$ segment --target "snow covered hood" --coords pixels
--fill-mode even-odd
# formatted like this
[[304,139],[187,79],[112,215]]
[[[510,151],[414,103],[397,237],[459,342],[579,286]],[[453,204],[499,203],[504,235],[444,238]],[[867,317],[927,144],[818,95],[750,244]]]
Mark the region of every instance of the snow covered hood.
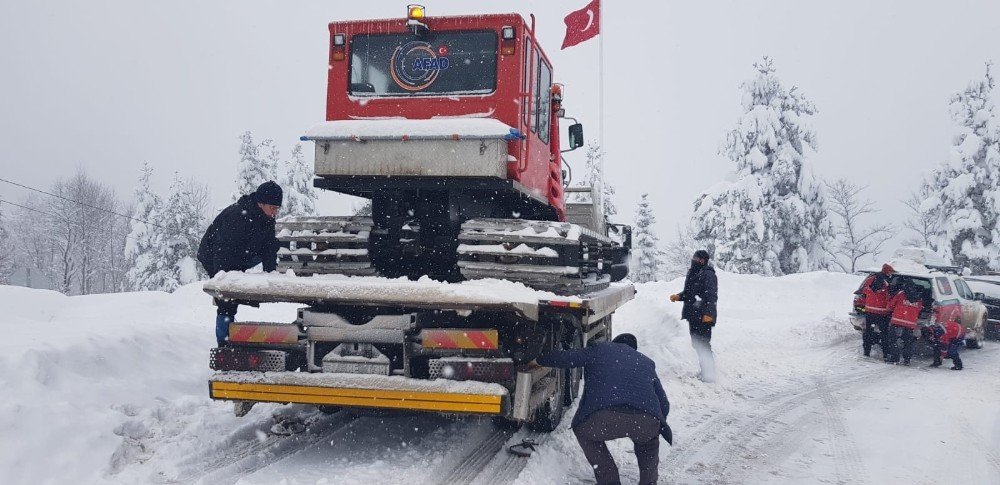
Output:
[[358,120],[342,120],[321,122],[309,128],[301,139],[305,141],[314,140],[375,140],[428,139],[490,139],[515,137],[519,136],[518,131],[504,123],[492,118],[456,118],[454,119],[428,119],[424,120],[402,119]]
[[435,281],[428,278],[412,281],[404,278],[396,279],[335,275],[303,277],[273,273],[257,273],[223,272],[204,284],[204,291],[216,297],[265,302],[288,302],[308,304],[336,302],[375,306],[399,306],[417,308],[440,308],[460,310],[471,310],[485,307],[514,310],[533,320],[538,319],[538,305],[540,300],[582,301],[575,297],[560,296],[553,293],[531,289],[525,285],[504,280],[489,279],[450,283]]

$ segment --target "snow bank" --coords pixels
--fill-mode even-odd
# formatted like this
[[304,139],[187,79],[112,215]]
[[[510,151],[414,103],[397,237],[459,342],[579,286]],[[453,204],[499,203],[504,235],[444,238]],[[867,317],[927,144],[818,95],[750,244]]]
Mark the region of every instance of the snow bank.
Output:
[[513,128],[499,120],[488,118],[455,118],[453,119],[434,119],[424,120],[402,119],[378,120],[342,120],[321,122],[309,128],[303,138],[305,140],[359,140],[418,138],[502,138],[511,134]]
[[[181,458],[212,451],[226,437],[262,419],[268,421],[275,406],[263,406],[249,421],[233,418],[231,404],[207,400],[208,349],[214,345],[214,307],[198,283],[179,288],[175,293],[148,292],[68,297],[55,292],[0,285],[0,331],[6,337],[0,341],[0,463],[0,484],[122,483],[145,483],[170,477]],[[294,306],[269,304],[261,309],[240,308],[240,317],[287,320],[294,317]]]

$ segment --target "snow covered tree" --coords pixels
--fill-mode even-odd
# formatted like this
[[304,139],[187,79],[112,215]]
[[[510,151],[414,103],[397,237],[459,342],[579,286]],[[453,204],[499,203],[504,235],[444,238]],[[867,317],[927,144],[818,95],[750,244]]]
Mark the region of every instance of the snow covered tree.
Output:
[[[614,186],[606,181],[602,169],[602,161],[604,153],[600,146],[596,143],[588,143],[585,168],[586,172],[584,178],[575,184],[576,186],[583,187],[592,187],[601,197],[600,203],[604,215],[607,220],[618,213],[614,200],[616,191]],[[571,194],[570,202],[590,202],[590,198],[583,194]]]
[[8,220],[5,216],[2,205],[0,208],[0,285],[9,284],[9,279],[13,274],[15,270],[15,252],[12,235],[8,230]]
[[927,194],[916,192],[903,202],[910,213],[908,217],[903,223],[903,226],[917,235],[904,241],[904,245],[927,248],[936,251],[938,250],[937,239],[937,235],[939,220],[934,207],[924,208],[924,201],[927,200]]
[[678,227],[673,239],[668,242],[663,253],[663,266],[662,273],[665,278],[671,279],[685,275],[690,266],[690,262],[694,253],[701,248],[695,239],[693,230],[689,227]]
[[991,72],[992,65],[988,61],[984,77],[973,81],[962,91],[954,94],[950,100],[950,113],[958,128],[948,160],[927,177],[921,190],[928,195],[921,205],[921,211],[937,214],[937,248],[940,253],[957,265],[968,267],[975,273],[982,273],[989,269],[1000,269],[1000,153],[1000,131],[994,111],[992,97],[995,81]]
[[191,204],[192,196],[189,186],[176,173],[169,190],[169,194],[159,218],[162,227],[157,230],[157,243],[154,247],[154,253],[157,263],[157,271],[154,276],[155,288],[162,291],[172,291],[182,285],[194,282],[206,276],[198,264],[196,258],[204,223],[204,214]]
[[236,180],[236,191],[233,196],[233,201],[242,196],[254,192],[259,185],[268,181],[277,181],[277,169],[280,162],[280,154],[277,148],[271,140],[266,140],[259,145],[254,143],[251,132],[247,131],[240,137],[241,143],[239,151],[240,159],[238,163],[238,170]]
[[139,221],[133,221],[125,249],[125,257],[127,261],[131,261],[132,265],[126,275],[128,287],[133,290],[138,291],[159,289],[163,282],[159,274],[161,270],[157,257],[158,247],[160,243],[158,229],[154,224],[159,221],[162,210],[162,201],[158,195],[151,190],[150,181],[153,171],[147,162],[143,165],[134,197],[134,217]]
[[657,280],[660,274],[662,251],[659,246],[659,239],[655,232],[654,227],[656,220],[648,198],[648,193],[643,193],[636,210],[635,219],[635,226],[633,236],[633,268],[629,271],[633,281],[643,283]]
[[284,169],[280,184],[284,191],[284,207],[282,207],[282,214],[290,216],[310,216],[316,213],[316,201],[318,197],[317,192],[313,184],[314,172],[312,164],[306,162],[303,157],[301,144],[296,144],[291,153],[290,157],[284,165]]
[[873,202],[861,196],[866,187],[856,185],[842,178],[828,184],[828,206],[830,211],[838,216],[840,220],[837,236],[830,249],[832,257],[831,263],[843,272],[854,273],[860,260],[868,256],[874,256],[880,253],[884,244],[894,236],[896,229],[892,224],[880,224],[864,226],[862,219],[866,216],[877,212]]
[[728,271],[769,275],[780,275],[826,268],[828,264],[826,250],[833,236],[833,227],[828,217],[822,184],[815,178],[809,166],[807,149],[816,150],[816,136],[807,119],[818,111],[796,88],[786,89],[776,75],[772,60],[767,57],[754,65],[758,75],[742,85],[744,111],[734,129],[727,134],[725,146],[719,151],[735,164],[735,182],[722,182],[706,190],[695,203],[692,221],[697,241],[714,256],[718,266]]

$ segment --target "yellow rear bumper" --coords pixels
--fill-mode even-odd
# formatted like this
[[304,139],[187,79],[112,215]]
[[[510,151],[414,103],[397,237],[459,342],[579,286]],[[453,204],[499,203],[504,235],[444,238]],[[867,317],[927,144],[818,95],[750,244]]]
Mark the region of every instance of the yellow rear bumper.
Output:
[[355,407],[483,414],[501,414],[503,397],[498,395],[490,395],[412,391],[362,389],[278,384],[249,383],[210,381],[210,396],[214,399],[260,402],[293,403]]

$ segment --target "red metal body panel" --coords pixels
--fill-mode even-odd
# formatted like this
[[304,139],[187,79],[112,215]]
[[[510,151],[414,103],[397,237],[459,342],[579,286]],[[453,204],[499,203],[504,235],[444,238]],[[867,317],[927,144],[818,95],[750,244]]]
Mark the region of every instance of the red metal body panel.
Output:
[[[547,200],[561,220],[565,219],[559,139],[559,119],[552,109],[550,118],[549,143],[545,143],[527,122],[523,107],[529,110],[537,88],[537,65],[525,66],[527,45],[538,50],[538,56],[551,68],[551,63],[535,41],[532,30],[518,14],[449,17],[429,17],[422,20],[431,31],[491,31],[496,33],[498,50],[507,45],[499,36],[503,26],[515,27],[514,54],[498,52],[496,89],[491,94],[471,95],[356,97],[349,92],[351,38],[356,34],[401,34],[411,32],[404,18],[395,19],[334,22],[329,24],[330,48],[326,117],[328,121],[396,117],[411,119],[428,119],[436,117],[490,117],[506,123],[526,135],[526,140],[509,142],[509,154],[518,160],[508,164],[508,179],[517,181]],[[345,47],[339,49],[333,45],[333,35],[345,35]],[[548,103],[551,98],[547,91],[543,97]]]

